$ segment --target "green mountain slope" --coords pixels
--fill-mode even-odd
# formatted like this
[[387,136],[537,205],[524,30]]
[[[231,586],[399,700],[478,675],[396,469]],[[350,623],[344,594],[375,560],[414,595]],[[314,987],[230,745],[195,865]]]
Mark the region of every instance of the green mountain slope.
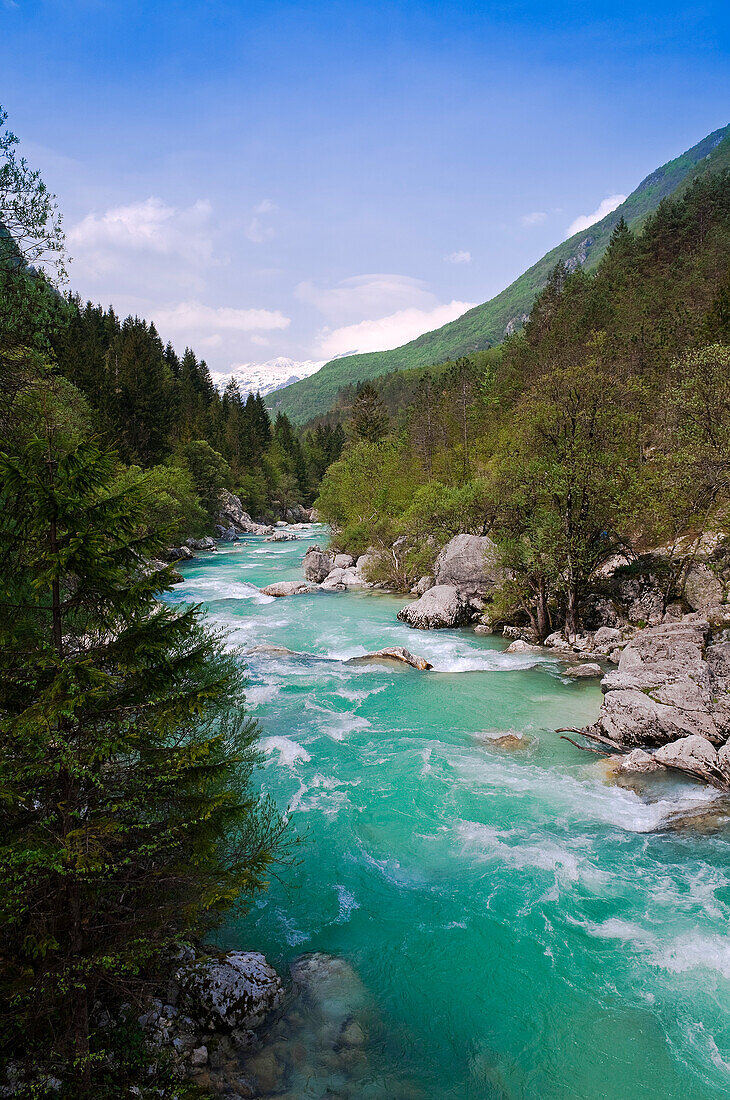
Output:
[[560,260],[570,268],[580,264],[590,268],[597,264],[605,251],[613,229],[622,216],[635,231],[665,197],[679,192],[701,173],[718,171],[730,164],[730,125],[712,133],[680,156],[650,173],[617,209],[589,228],[574,235],[554,248],[503,291],[488,302],[475,307],[454,321],[393,350],[348,356],[330,361],[315,374],[270,395],[269,407],[286,413],[295,423],[302,424],[329,409],[341,387],[398,370],[432,365],[500,343],[529,313],[536,296],[545,284],[549,274]]

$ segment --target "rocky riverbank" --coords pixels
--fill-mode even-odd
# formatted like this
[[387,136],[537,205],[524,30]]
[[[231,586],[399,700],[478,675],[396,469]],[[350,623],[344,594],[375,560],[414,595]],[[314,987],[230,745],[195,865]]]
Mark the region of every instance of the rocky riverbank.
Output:
[[[347,960],[321,953],[306,954],[293,961],[286,982],[258,952],[199,953],[184,947],[163,998],[152,1001],[139,1020],[151,1049],[169,1061],[177,1078],[190,1080],[205,1093],[230,1099],[237,1097],[261,1100],[274,1096],[292,1099],[305,1095],[358,1097],[367,1083],[373,1097],[393,1096],[375,1089],[373,1066],[368,1049],[370,1031],[377,1026],[374,1009],[360,979]],[[396,1094],[404,1100],[421,1095],[405,1080]]]
[[616,771],[626,773],[647,773],[668,768],[686,773],[723,790],[730,790],[730,605],[719,605],[703,614],[693,613],[639,631],[620,653],[617,670],[609,672],[602,680],[603,702],[597,723],[578,731],[593,745],[619,755]]

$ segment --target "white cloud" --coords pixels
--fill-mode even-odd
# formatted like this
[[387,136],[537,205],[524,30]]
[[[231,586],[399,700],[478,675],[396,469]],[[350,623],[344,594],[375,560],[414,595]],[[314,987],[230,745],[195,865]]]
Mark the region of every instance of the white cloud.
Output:
[[91,212],[67,232],[70,251],[81,259],[84,266],[97,273],[110,271],[129,261],[130,253],[153,255],[157,257],[183,257],[186,261],[209,262],[212,257],[212,243],[210,229],[211,204],[205,200],[199,200],[188,209],[178,209],[153,196],[142,201],[112,208],[101,214]]
[[161,333],[184,338],[188,342],[210,340],[223,332],[240,334],[261,331],[285,330],[290,324],[290,319],[279,310],[245,309],[226,307],[212,307],[193,300],[180,303],[172,307],[157,308],[151,311],[152,317]]
[[472,257],[470,251],[466,250],[456,250],[445,257],[445,262],[452,264],[467,264],[471,262]]
[[424,333],[440,327],[472,308],[475,303],[455,301],[445,304],[437,305],[429,310],[410,307],[373,320],[366,320],[332,330],[325,328],[319,334],[317,352],[328,359],[347,354],[385,350],[398,347]]
[[543,223],[547,217],[547,213],[543,211],[535,211],[521,216],[520,220],[523,226],[530,227]]
[[421,280],[396,274],[369,274],[349,278],[342,281],[335,287],[325,288],[308,281],[300,283],[295,290],[296,297],[311,305],[329,320],[337,323],[352,322],[409,308],[428,309],[438,304],[435,295],[428,291]]
[[617,208],[627,197],[622,194],[614,194],[602,200],[598,207],[592,214],[578,216],[567,229],[567,238],[578,232],[586,229],[597,222]]
[[253,215],[248,224],[246,231],[246,235],[251,242],[256,243],[262,243],[274,236],[275,231],[271,225],[267,223],[265,215],[275,212],[279,208],[272,200],[265,198],[258,203],[254,208]]

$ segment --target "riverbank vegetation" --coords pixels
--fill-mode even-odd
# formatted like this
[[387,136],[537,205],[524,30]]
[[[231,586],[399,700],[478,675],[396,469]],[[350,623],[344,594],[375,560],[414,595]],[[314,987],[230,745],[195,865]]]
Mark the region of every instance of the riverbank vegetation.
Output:
[[[633,552],[722,524],[728,502],[730,314],[730,174],[726,170],[699,178],[679,199],[662,202],[637,235],[619,220],[596,273],[556,266],[524,329],[491,354],[462,358],[433,370],[386,379],[384,394],[402,393],[404,402],[382,400],[377,438],[357,430],[357,397],[352,403],[348,444],[340,460],[327,470],[316,507],[335,530],[337,546],[355,555],[373,546],[378,552],[377,578],[406,588],[430,570],[440,546],[457,532],[488,534],[497,543],[511,578],[497,602],[500,615],[527,615],[540,636],[561,625],[574,634],[598,569],[618,552]],[[378,383],[368,386],[371,411],[379,403]],[[345,397],[329,417],[341,418]]]

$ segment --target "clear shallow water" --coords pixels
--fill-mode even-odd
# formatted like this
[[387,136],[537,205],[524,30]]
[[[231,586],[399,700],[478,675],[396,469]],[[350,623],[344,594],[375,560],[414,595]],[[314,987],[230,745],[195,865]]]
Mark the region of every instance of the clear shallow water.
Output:
[[[261,779],[283,807],[290,806],[297,831],[306,833],[299,866],[273,885],[242,924],[227,931],[227,946],[262,950],[282,970],[303,951],[323,951],[348,959],[364,985],[351,992],[367,1037],[366,1054],[348,1081],[342,1065],[288,1072],[279,1089],[289,1097],[331,1096],[455,1098],[712,1098],[730,1095],[730,832],[666,827],[675,810],[711,807],[713,796],[702,788],[665,780],[640,793],[605,784],[597,759],[558,739],[554,727],[582,725],[596,716],[600,702],[598,684],[563,681],[557,661],[540,656],[506,655],[504,641],[466,631],[417,632],[395,620],[403,599],[379,593],[324,593],[273,600],[254,587],[301,576],[301,560],[308,544],[326,541],[322,528],[296,542],[272,544],[254,536],[186,566],[172,598],[205,602],[213,621],[229,628],[233,644],[285,646],[297,654],[250,654],[248,706],[261,723],[267,762]],[[382,664],[345,665],[344,659],[398,643],[433,662],[433,673]],[[510,730],[525,736],[528,746],[509,753],[490,744],[490,738]]]

